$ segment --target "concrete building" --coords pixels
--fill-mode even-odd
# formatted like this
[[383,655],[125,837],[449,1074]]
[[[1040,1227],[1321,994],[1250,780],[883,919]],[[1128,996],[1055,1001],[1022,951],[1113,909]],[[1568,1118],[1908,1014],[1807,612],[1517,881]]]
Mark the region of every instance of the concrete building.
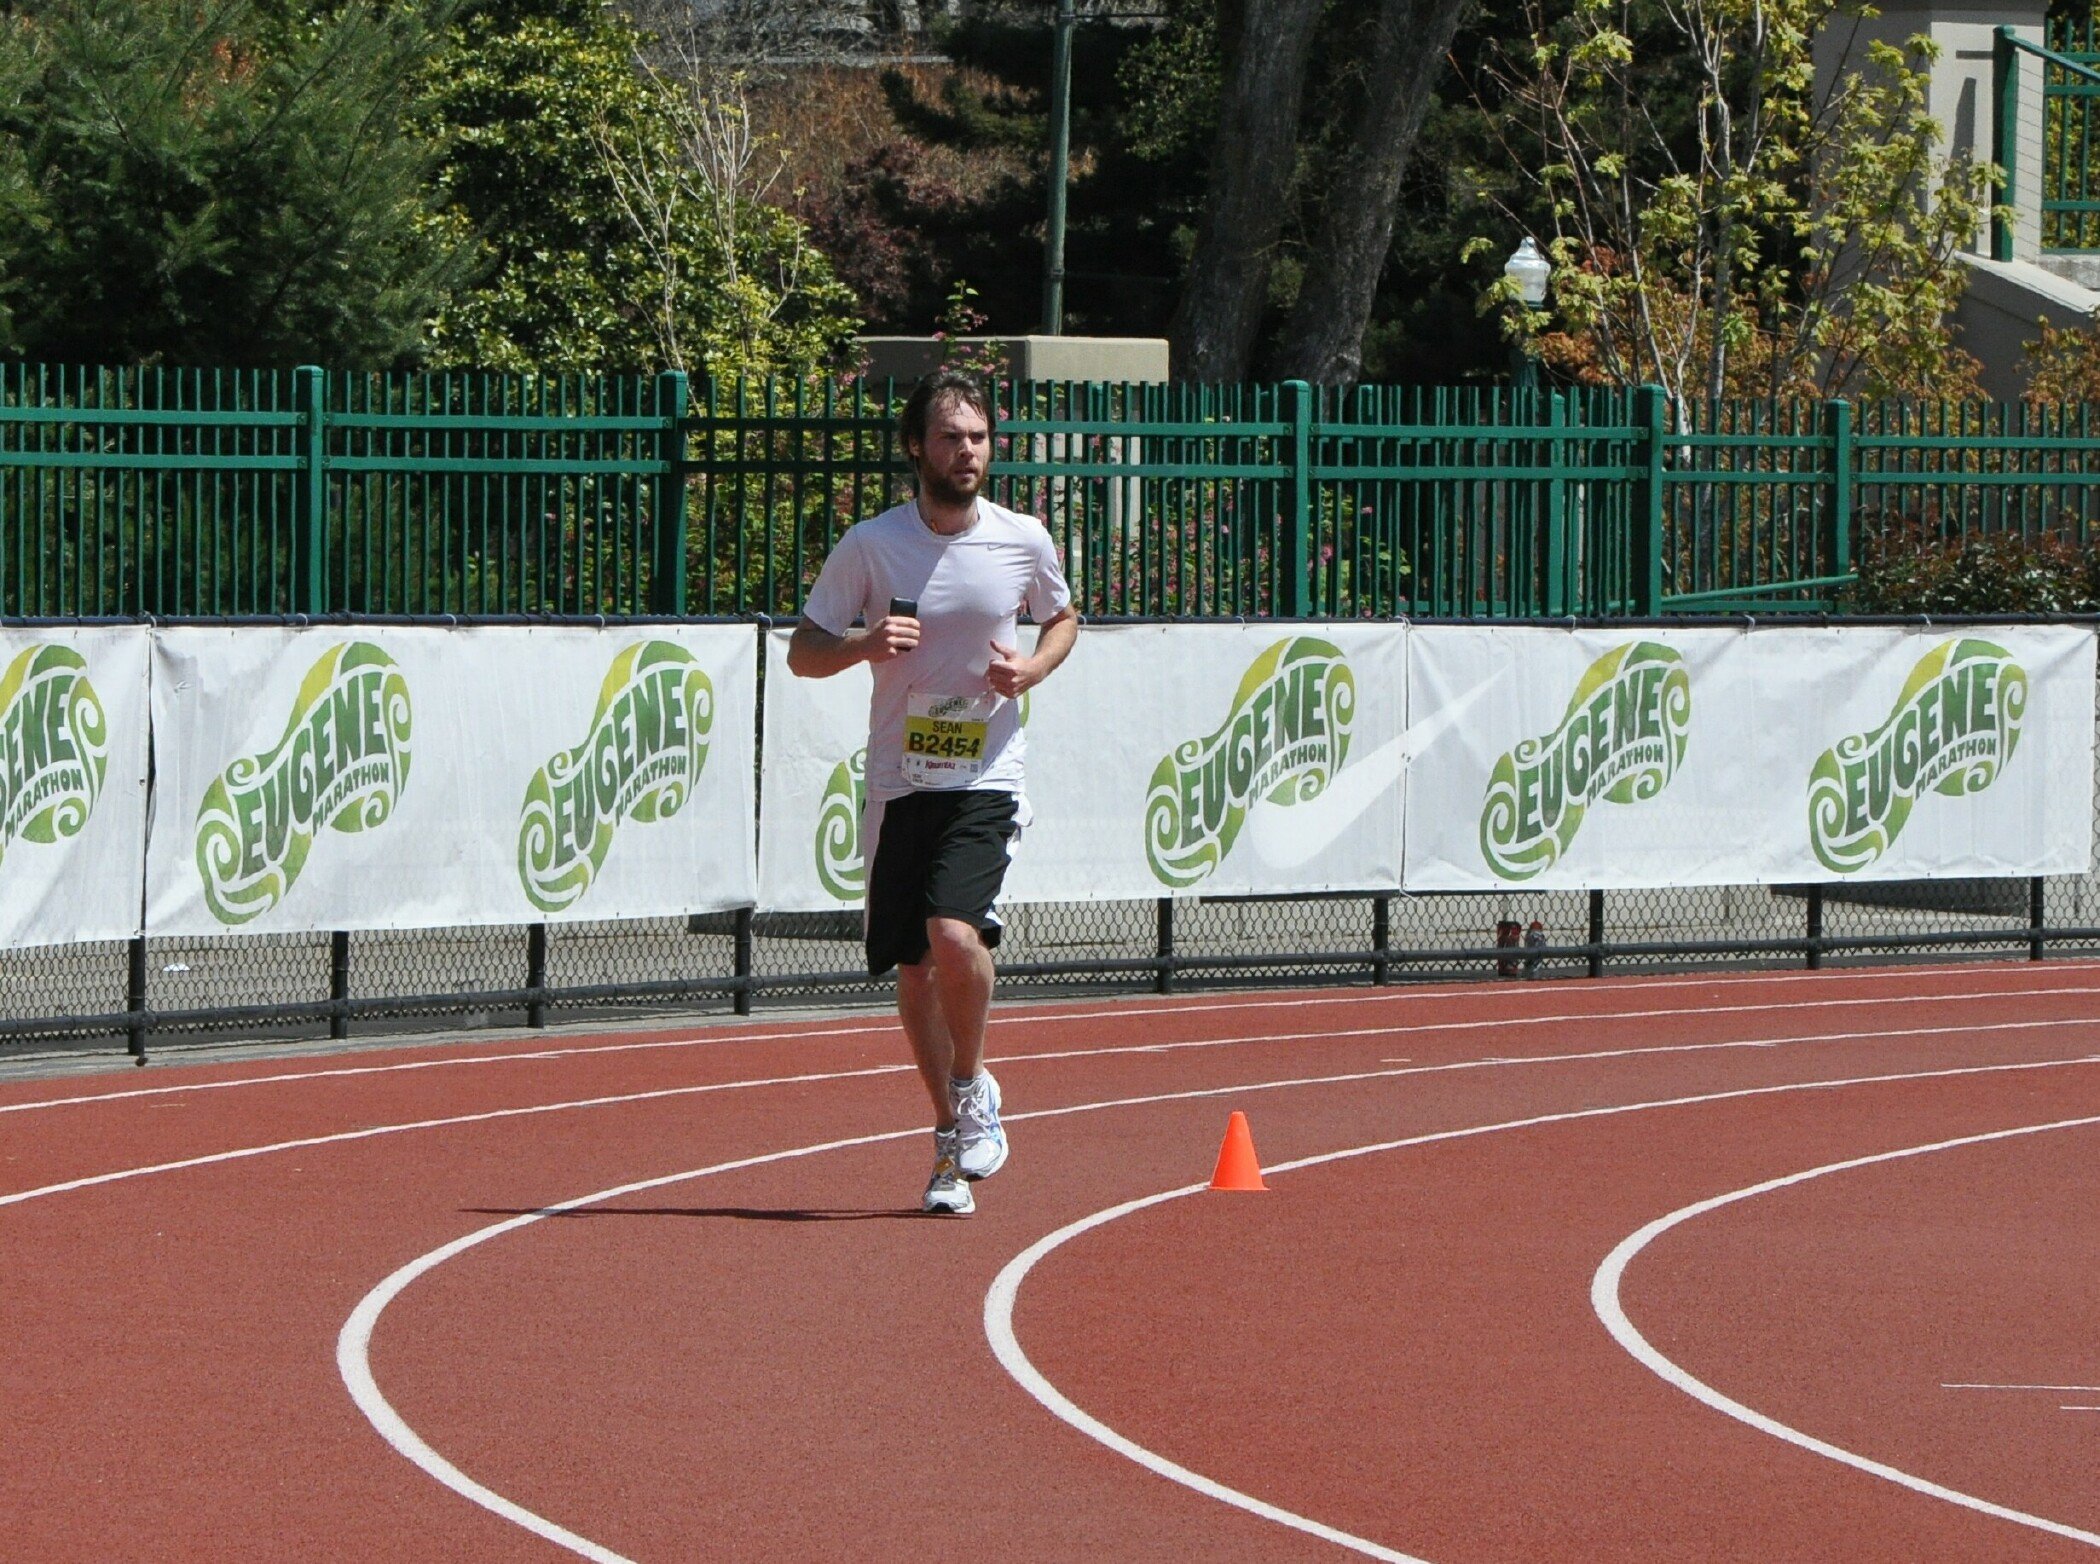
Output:
[[[1969,287],[1955,317],[1961,345],[1982,362],[1984,389],[1995,399],[2019,398],[2029,380],[2025,345],[2037,338],[2042,318],[2059,327],[2079,324],[2100,308],[2100,253],[2045,247],[2044,198],[2051,151],[2045,144],[2044,62],[2020,51],[2011,57],[2016,94],[2010,259],[1995,258],[1988,228],[1963,260],[1970,271]],[[1986,162],[1993,159],[1999,27],[2010,27],[2017,37],[2039,47],[2045,43],[2046,0],[1880,0],[1876,17],[1838,14],[1816,40],[1819,99],[1841,69],[1858,69],[1872,40],[1899,46],[1915,34],[1930,36],[1941,51],[1931,70],[1928,111],[1943,129],[1948,156]]]

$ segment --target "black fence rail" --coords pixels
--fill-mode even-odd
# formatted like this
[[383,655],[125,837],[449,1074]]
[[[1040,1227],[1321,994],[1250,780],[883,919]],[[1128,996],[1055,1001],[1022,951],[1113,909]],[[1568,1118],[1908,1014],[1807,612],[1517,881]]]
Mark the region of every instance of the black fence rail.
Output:
[[[1187,988],[1578,978],[1704,967],[1802,968],[1955,957],[2013,959],[2100,955],[2100,875],[2081,877],[1797,887],[1740,886],[1624,891],[1173,899],[1145,902],[1028,905],[1012,909],[1000,964],[1001,994],[1168,993]],[[687,1013],[744,1015],[782,1006],[881,1004],[892,990],[860,966],[857,914],[758,914],[748,910],[679,920],[203,940],[159,938],[1,953],[0,1055],[58,1046],[123,1047],[142,1060],[150,1048],[205,1041],[399,1035],[431,1027],[541,1027],[560,1021]]]

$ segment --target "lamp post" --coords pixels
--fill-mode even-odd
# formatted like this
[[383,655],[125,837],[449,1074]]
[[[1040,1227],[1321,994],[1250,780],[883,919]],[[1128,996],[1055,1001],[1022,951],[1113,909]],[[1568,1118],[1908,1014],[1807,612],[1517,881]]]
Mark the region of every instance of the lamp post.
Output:
[[1532,237],[1526,236],[1504,264],[1503,273],[1513,283],[1516,293],[1530,315],[1526,330],[1513,345],[1511,352],[1513,386],[1518,397],[1528,406],[1539,392],[1539,364],[1530,344],[1542,319],[1552,268]]
[[1069,164],[1072,35],[1076,19],[1074,0],[1059,0],[1054,27],[1051,130],[1052,150],[1046,242],[1043,314],[1046,334],[1057,337],[1063,330],[1064,255]]

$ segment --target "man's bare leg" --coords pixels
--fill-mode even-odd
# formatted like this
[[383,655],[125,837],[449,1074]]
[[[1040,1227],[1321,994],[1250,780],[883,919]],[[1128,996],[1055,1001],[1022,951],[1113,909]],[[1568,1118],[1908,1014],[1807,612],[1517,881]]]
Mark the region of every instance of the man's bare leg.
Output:
[[898,967],[898,1010],[922,1080],[935,1107],[937,1129],[944,1131],[954,1128],[955,1118],[949,1084],[954,1069],[954,1046],[939,998],[935,960],[931,952],[921,962]]
[[978,1074],[983,1062],[984,1038],[994,980],[993,960],[977,927],[965,920],[934,917],[927,924],[936,995],[950,1042],[952,1078],[966,1080]]
[[977,1075],[982,1066],[984,1037],[994,977],[993,962],[977,927],[964,920],[934,917],[928,920],[929,952],[919,963],[899,966],[898,1010],[923,1081],[936,1110],[936,1128],[946,1131],[956,1123],[948,1083]]

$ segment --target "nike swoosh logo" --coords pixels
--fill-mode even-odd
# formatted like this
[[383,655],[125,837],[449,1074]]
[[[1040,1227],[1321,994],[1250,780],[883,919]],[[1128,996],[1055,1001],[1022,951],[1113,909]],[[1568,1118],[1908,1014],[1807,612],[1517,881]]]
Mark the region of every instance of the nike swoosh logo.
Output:
[[1498,671],[1359,759],[1344,764],[1325,792],[1314,799],[1285,807],[1262,799],[1250,809],[1244,829],[1251,849],[1266,865],[1285,869],[1298,867],[1323,853],[1400,783],[1408,765],[1454,725],[1504,676]]

